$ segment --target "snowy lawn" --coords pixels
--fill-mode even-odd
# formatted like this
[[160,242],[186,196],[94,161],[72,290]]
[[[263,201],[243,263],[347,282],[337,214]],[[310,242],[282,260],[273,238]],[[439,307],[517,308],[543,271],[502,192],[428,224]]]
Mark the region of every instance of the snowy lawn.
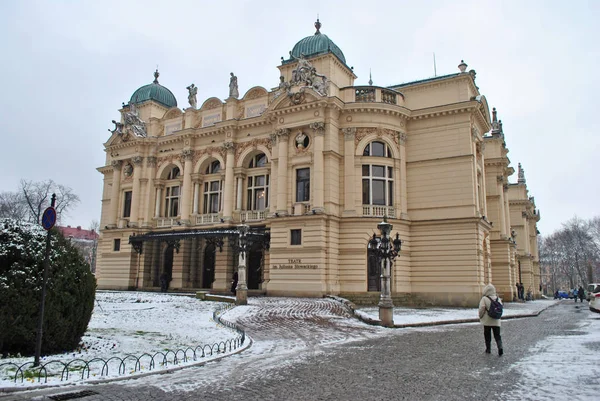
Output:
[[[478,319],[478,313],[477,308],[444,308],[442,307],[418,308],[394,307],[394,325],[406,325],[432,323],[434,322],[459,321],[467,319]],[[503,316],[504,318],[528,315],[539,312],[561,300],[537,300],[522,303],[518,302],[505,303]],[[362,307],[355,310],[356,314],[362,317],[373,320],[379,320],[379,311],[378,307]]]
[[[57,355],[44,355],[39,362],[48,369],[48,384],[60,382],[64,364],[49,362],[60,361],[67,363],[76,359],[90,361],[99,358],[106,360],[116,356],[109,368],[108,376],[119,376],[120,361],[128,355],[133,355],[140,360],[140,366],[136,369],[136,359],[129,357],[121,368],[129,374],[136,370],[143,373],[148,371],[151,357],[158,353],[152,370],[172,368],[174,356],[181,365],[185,356],[191,363],[211,360],[210,356],[202,358],[203,350],[200,346],[204,346],[204,353],[222,356],[224,352],[213,345],[238,337],[237,333],[213,321],[213,312],[229,304],[217,302],[201,301],[191,297],[142,292],[98,292],[92,318],[78,350]],[[26,378],[22,384],[20,378],[14,382],[16,367],[12,365],[0,367],[0,387],[38,385],[37,374],[40,369],[28,366],[24,373]],[[100,361],[90,363],[90,379],[100,378],[104,364]],[[0,365],[11,362],[19,366],[33,361],[33,357],[0,359]],[[81,367],[78,372],[69,373],[69,381],[81,381]],[[167,364],[163,363],[163,353],[167,358]],[[194,349],[198,360],[193,360]]]

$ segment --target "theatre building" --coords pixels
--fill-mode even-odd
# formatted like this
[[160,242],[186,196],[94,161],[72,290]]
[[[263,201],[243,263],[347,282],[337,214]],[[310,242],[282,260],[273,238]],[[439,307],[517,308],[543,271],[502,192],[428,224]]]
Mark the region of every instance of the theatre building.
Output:
[[[323,32],[317,20],[315,33],[295,43],[288,59],[282,59],[271,88],[256,86],[239,95],[236,75],[230,73],[229,98],[212,97],[197,103],[195,85],[190,85],[186,107],[180,107],[156,70],[154,81],[137,89],[123,106],[105,145],[106,163],[97,169],[103,176],[101,228],[96,273],[99,289],[159,289],[161,277],[168,277],[170,290],[228,292],[238,264],[238,225],[248,224],[247,275],[249,294],[319,297],[326,294],[337,295],[360,301],[378,300],[380,285],[380,266],[369,243],[384,217],[393,225],[392,236],[398,234],[403,246],[392,267],[391,288],[395,303],[475,306],[485,285],[492,281],[504,299],[514,298],[518,281],[539,296],[539,271],[536,224],[540,216],[527,188],[523,169],[519,168],[517,184],[508,182],[515,169],[511,166],[502,125],[477,86],[475,73],[461,60],[456,73],[387,87],[354,85],[356,77],[340,48]],[[252,76],[240,76],[240,80],[251,82]]]

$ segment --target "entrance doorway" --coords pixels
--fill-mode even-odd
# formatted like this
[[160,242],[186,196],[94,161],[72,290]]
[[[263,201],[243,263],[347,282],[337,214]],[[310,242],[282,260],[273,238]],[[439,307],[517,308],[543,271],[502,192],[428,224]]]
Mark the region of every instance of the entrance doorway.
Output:
[[380,280],[381,272],[381,265],[376,255],[374,250],[368,248],[367,257],[368,264],[367,271],[368,291],[372,291],[377,292],[381,291],[381,278]]
[[247,285],[248,289],[259,289],[260,284],[262,281],[262,266],[263,252],[261,244],[254,244],[248,253],[248,267],[247,265],[248,272],[248,276]]
[[215,269],[216,249],[214,244],[208,244],[205,248],[204,254],[202,276],[202,288],[211,289],[214,281],[215,273]]
[[174,247],[171,245],[167,245],[167,249],[166,247],[164,255],[163,271],[160,278],[161,284],[161,290],[165,291],[168,289],[170,281],[172,280],[172,274],[174,254]]

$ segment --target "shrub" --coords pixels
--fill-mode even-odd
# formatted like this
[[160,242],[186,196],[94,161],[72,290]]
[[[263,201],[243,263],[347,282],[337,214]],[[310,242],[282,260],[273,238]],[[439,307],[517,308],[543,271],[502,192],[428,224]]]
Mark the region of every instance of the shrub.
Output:
[[[3,218],[0,222],[0,306],[0,350],[2,354],[19,353],[26,355],[34,355],[42,287],[45,253],[46,233],[40,226]],[[53,228],[44,317],[42,351],[42,355],[73,350],[77,347],[89,323],[94,304],[96,283],[88,265],[73,245]]]

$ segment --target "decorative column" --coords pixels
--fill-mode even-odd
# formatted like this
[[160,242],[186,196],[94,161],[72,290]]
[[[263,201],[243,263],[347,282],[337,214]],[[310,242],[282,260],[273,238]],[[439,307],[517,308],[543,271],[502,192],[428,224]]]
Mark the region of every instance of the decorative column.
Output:
[[249,226],[245,224],[241,224],[237,226],[239,235],[238,252],[238,283],[236,289],[236,305],[247,305],[247,292],[248,290],[246,280],[246,267],[247,245],[247,235],[249,228]]
[[200,189],[202,184],[202,179],[200,178],[200,174],[194,174],[193,176],[192,174],[192,179],[194,186],[194,191],[193,202],[192,213],[194,216],[199,214],[200,193]]
[[140,181],[142,174],[142,170],[143,157],[139,156],[133,156],[132,161],[134,165],[133,180],[132,199],[130,219],[130,225],[133,227],[139,227],[139,214],[141,194],[140,191]]
[[276,212],[280,215],[287,215],[287,207],[288,193],[287,188],[288,166],[288,142],[290,130],[284,128],[276,131],[278,138],[278,160],[277,183],[277,201]]
[[277,143],[277,134],[273,132],[270,136],[270,141],[273,153],[272,156],[270,174],[270,180],[269,203],[269,212],[271,215],[274,214],[277,209],[277,198],[278,188],[277,184],[278,170],[278,149],[276,145]]
[[310,184],[314,187],[313,194],[313,202],[312,209],[318,213],[324,212],[324,161],[323,154],[324,142],[325,124],[322,122],[315,122],[308,125],[313,131],[315,135],[314,136],[313,169],[313,182]]
[[235,211],[241,211],[242,209],[243,195],[243,185],[245,178],[242,174],[239,174],[237,178],[236,177],[237,183],[237,190],[236,207]]
[[355,144],[356,128],[352,127],[348,128],[343,128],[342,131],[344,135],[344,215],[352,215],[356,214],[355,205],[355,193],[356,189],[355,174]]
[[164,183],[160,182],[163,180],[156,180],[155,183],[156,190],[155,207],[155,218],[159,218],[160,216],[161,205],[162,195],[162,190],[164,187]]
[[192,185],[191,176],[193,167],[192,162],[194,154],[194,151],[190,149],[183,149],[181,156],[184,160],[184,168],[183,177],[182,194],[181,217],[181,225],[190,225],[190,206],[192,194]]
[[153,216],[152,203],[152,199],[154,192],[154,183],[157,160],[156,156],[149,156],[146,160],[146,173],[147,185],[145,202],[145,206],[144,227],[151,227],[152,218]]
[[226,221],[232,221],[233,212],[233,206],[234,198],[233,200],[234,186],[234,152],[235,146],[233,142],[224,142],[223,147],[226,153],[225,170],[224,196],[223,203],[223,219]]
[[407,137],[406,133],[400,132],[399,131],[398,135],[400,155],[400,172],[399,193],[400,205],[400,217],[404,219],[408,219],[408,215],[407,212],[408,208],[407,201],[407,180],[406,157],[406,145]]
[[123,165],[123,160],[112,160],[113,173],[111,199],[110,215],[108,225],[111,228],[117,228],[118,209],[120,193],[121,169]]

